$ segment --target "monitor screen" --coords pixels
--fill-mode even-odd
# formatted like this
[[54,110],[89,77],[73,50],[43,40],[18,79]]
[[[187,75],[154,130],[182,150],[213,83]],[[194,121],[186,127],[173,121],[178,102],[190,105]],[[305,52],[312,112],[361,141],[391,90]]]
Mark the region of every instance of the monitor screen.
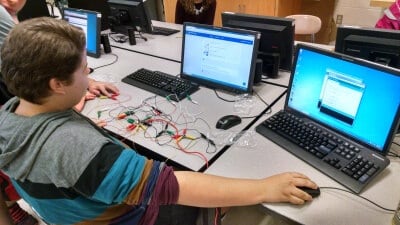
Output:
[[260,36],[258,32],[231,28],[224,28],[192,23],[184,23],[183,30],[183,35],[181,69],[181,77],[212,88],[221,89],[233,92],[242,93],[248,93],[252,91],[253,84],[255,63]]
[[133,0],[129,1],[125,0],[107,0],[110,7],[110,15],[109,19],[111,31],[119,33],[126,34],[128,29],[133,29],[139,31],[139,30],[148,33],[152,33],[152,26],[150,18],[149,18],[147,9],[144,5],[143,1],[139,0]]
[[102,17],[101,18],[101,30],[105,30],[109,29],[109,23],[108,18],[110,14],[110,10],[108,5],[107,0],[68,0],[68,7],[71,8],[82,9],[91,11],[95,11],[101,13]]
[[375,28],[365,28],[350,26],[340,26],[337,30],[336,42],[335,47],[335,51],[338,52],[372,61],[385,65],[397,68],[400,68],[400,31]]
[[79,27],[85,32],[86,38],[86,45],[87,55],[98,58],[101,52],[100,47],[100,22],[101,14],[97,12],[85,10],[69,8],[64,8],[63,15],[63,19],[72,25]]
[[261,33],[261,37],[258,55],[257,57],[263,61],[263,73],[272,77],[276,76],[277,71],[276,67],[279,62],[279,68],[284,70],[291,71],[294,41],[294,19],[276,17],[252,15],[228,12],[224,12],[221,14],[222,18],[222,25],[225,27],[231,27],[257,31]]

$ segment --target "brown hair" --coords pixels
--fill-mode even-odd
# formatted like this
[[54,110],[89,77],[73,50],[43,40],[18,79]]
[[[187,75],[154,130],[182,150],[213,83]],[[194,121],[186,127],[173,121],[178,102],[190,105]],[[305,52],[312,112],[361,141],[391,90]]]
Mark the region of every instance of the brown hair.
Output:
[[18,24],[11,30],[2,47],[1,52],[1,60],[2,58],[1,70],[4,80],[10,92],[19,97],[33,103],[41,104],[44,97],[50,96],[49,87],[49,81],[53,78],[63,81],[68,85],[73,82],[72,77],[73,72],[79,67],[82,59],[86,43],[85,35],[81,29],[70,25],[66,21],[45,17],[27,20]]
[[[182,6],[187,13],[191,14],[195,14],[195,5],[194,0],[179,0]],[[206,10],[209,8],[212,3],[216,1],[217,0],[203,0],[203,9]]]

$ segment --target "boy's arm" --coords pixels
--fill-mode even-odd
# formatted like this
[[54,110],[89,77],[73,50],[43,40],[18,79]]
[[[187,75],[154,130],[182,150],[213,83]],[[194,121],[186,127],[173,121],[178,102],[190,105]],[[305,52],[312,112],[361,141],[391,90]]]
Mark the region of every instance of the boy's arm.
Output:
[[295,204],[302,204],[313,199],[312,197],[297,187],[304,186],[316,189],[317,185],[304,175],[297,173],[285,173],[272,176],[267,178],[255,180],[253,179],[240,179],[228,178],[205,174],[189,172],[175,172],[179,185],[179,193],[178,204],[189,205],[203,207],[220,207],[229,206],[250,205],[268,202],[289,202]]

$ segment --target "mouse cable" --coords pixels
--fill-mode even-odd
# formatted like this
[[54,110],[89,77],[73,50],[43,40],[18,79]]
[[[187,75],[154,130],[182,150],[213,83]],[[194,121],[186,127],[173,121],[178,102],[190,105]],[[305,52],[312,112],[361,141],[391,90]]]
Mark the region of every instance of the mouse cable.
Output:
[[376,203],[362,196],[356,194],[350,191],[344,189],[333,187],[318,187],[321,189],[330,189],[337,190],[349,193],[354,195],[365,200],[366,201],[367,201],[381,209],[386,210],[384,211],[393,212],[393,213],[397,210],[395,209],[390,209],[383,207]]
[[392,143],[398,146],[400,146],[400,144],[394,141]]
[[104,67],[111,65],[117,62],[118,60],[118,55],[111,53],[108,55],[113,55],[115,58],[112,62],[107,64],[92,68],[94,69],[92,70],[94,70]]

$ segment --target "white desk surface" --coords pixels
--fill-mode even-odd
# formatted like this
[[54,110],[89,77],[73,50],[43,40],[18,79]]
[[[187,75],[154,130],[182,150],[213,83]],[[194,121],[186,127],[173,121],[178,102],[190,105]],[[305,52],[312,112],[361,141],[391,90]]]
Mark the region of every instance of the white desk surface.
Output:
[[[127,75],[142,67],[153,70],[158,70],[172,74],[178,74],[180,66],[180,64],[175,62],[166,60],[121,49],[114,48],[112,53],[119,56],[118,62],[112,65],[97,69],[89,76],[97,80],[102,80],[114,82],[119,87],[121,94],[117,99],[122,102],[119,104],[115,100],[105,99],[97,99],[87,102],[83,113],[92,118],[97,118],[97,111],[105,109],[115,109],[118,105],[129,106],[137,106],[141,104],[143,99],[154,95],[154,94],[121,82],[120,80]],[[199,130],[206,134],[210,134],[210,138],[219,144],[215,153],[206,153],[207,146],[207,142],[203,141],[195,144],[190,150],[195,151],[200,151],[209,161],[224,147],[222,139],[237,133],[244,129],[255,118],[242,119],[242,123],[226,131],[220,131],[215,128],[215,124],[220,117],[231,114],[235,114],[235,103],[223,101],[217,98],[213,90],[202,87],[190,97],[200,104],[196,105],[186,99],[181,101],[177,106],[175,112],[170,104],[166,104],[164,99],[160,97],[156,98],[165,102],[158,107],[160,109],[170,113],[174,120],[182,116],[182,113],[190,114],[193,118],[185,118],[190,121],[199,118],[195,125],[188,125],[187,129],[194,128]],[[127,124],[122,125],[120,121],[115,121],[108,124],[105,128],[122,136],[164,157],[180,164],[192,170],[197,171],[206,165],[205,160],[198,156],[187,154],[173,147],[161,146],[148,138],[144,137],[144,132],[140,132],[134,135],[124,129]],[[283,93],[286,88],[268,84],[263,84],[255,88],[264,101],[270,103]],[[238,115],[245,117],[257,116],[267,107],[255,94],[252,99],[253,103],[248,113],[243,113]],[[109,54],[102,56],[98,59],[88,57],[89,66],[95,68],[99,66],[107,64],[113,61],[116,56]],[[220,96],[226,99],[233,99],[237,96],[222,92],[218,92]],[[107,116],[108,110],[101,114]],[[184,129],[181,125],[179,129]]]
[[[115,41],[110,38],[110,43],[112,47],[117,47],[140,53],[162,58],[173,61],[180,62],[181,60],[182,31],[168,36],[160,35],[155,35],[144,33],[143,36],[147,37],[147,41],[140,38],[136,38],[136,45],[130,45],[128,40],[124,43],[119,43]],[[182,25],[178,24],[156,21],[152,21],[152,24],[155,26],[165,27],[180,30],[182,30]]]
[[[304,173],[317,183],[321,187],[334,187],[347,189],[336,182],[266,138],[255,132],[255,127],[268,117],[263,117],[249,129],[254,132],[253,141],[258,144],[255,148],[245,149],[234,145],[230,148],[215,162],[205,172],[209,174],[240,178],[261,178],[284,172],[293,171]],[[286,203],[262,204],[266,209],[302,224],[313,225],[329,224],[330,225],[356,224],[363,225],[374,225],[391,224],[392,213],[383,210],[356,196],[342,191],[326,189],[321,189],[321,195],[311,202],[301,206],[297,206]],[[400,158],[389,157],[391,164],[377,177],[371,182],[360,195],[388,209],[395,209],[400,199],[400,193],[399,189],[400,185]],[[283,108],[284,102],[284,96],[272,109],[272,114]],[[398,153],[400,152],[398,146],[393,145],[392,149]]]

